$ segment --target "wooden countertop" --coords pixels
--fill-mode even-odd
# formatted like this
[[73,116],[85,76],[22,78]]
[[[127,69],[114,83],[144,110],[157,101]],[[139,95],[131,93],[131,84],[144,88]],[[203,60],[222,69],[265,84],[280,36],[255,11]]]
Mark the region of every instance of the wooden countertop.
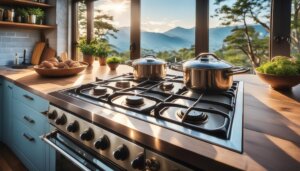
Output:
[[[213,145],[203,142],[196,141],[185,137],[188,144],[172,139],[172,135],[164,137],[164,141],[169,141],[178,146],[187,145],[192,148],[195,148],[197,153],[221,163],[240,169],[245,170],[298,170],[300,167],[300,84],[288,92],[281,92],[273,90],[267,85],[261,81],[254,75],[239,75],[233,79],[244,81],[244,154],[239,154],[218,146]],[[94,81],[96,77],[101,78],[106,78],[133,71],[130,67],[121,65],[116,71],[111,71],[105,67],[99,67],[97,62],[97,64],[75,77],[63,78],[43,78],[39,76],[32,70],[22,70],[18,71],[4,68],[0,69],[0,74],[9,80],[13,81],[18,85],[25,87],[29,90],[38,95],[46,97],[48,93],[70,87]],[[206,168],[210,168],[208,165]]]

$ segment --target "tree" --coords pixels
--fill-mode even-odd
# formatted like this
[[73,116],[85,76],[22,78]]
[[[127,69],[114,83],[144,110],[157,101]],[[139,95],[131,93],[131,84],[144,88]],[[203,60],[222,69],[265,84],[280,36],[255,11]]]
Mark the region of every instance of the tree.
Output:
[[291,25],[291,39],[292,51],[292,55],[298,56],[298,58],[300,58],[300,54],[299,56],[300,50],[300,0],[293,0],[292,3],[292,10]]
[[[250,59],[251,59],[252,65],[252,66],[257,67],[261,64],[262,61],[268,59],[268,37],[262,38],[260,38],[259,33],[255,31],[256,30],[252,27],[248,27],[247,34],[245,34],[245,28],[238,28],[238,27],[232,30],[232,34],[225,38],[224,43],[225,41],[225,45],[224,49],[226,50],[237,49],[241,51]],[[249,39],[248,41],[249,36],[251,39],[251,47],[253,51],[251,52],[249,47],[248,44]],[[255,56],[255,58],[252,57]]]
[[87,23],[86,20],[87,20],[86,11],[87,11],[86,6],[83,2],[79,2],[78,5],[78,22],[79,26],[77,27],[79,27],[78,32],[79,30],[79,38],[81,39],[86,38]]
[[111,23],[113,20],[113,16],[108,15],[106,14],[102,14],[101,10],[97,9],[99,10],[95,10],[97,15],[95,16],[94,21],[94,30],[95,36],[100,40],[109,38],[107,36],[109,35],[115,38],[117,38],[114,33],[118,32],[118,28],[117,30]]
[[[267,40],[261,40],[258,34],[253,27],[249,25],[249,18],[261,25],[269,32],[269,23],[264,20],[269,18],[269,13],[263,13],[264,9],[266,9],[270,5],[270,1],[262,0],[251,0],[253,1],[245,0],[237,0],[232,6],[224,5],[217,9],[215,14],[221,16],[222,25],[241,24],[241,27],[232,30],[232,34],[228,36],[225,40],[225,46],[230,47],[236,47],[249,58],[251,62],[253,67],[258,67],[262,61],[262,57],[266,55],[260,53],[267,53]],[[220,4],[226,0],[216,0],[216,4]],[[266,48],[266,50],[262,50],[262,48]],[[265,45],[260,44],[265,42]]]

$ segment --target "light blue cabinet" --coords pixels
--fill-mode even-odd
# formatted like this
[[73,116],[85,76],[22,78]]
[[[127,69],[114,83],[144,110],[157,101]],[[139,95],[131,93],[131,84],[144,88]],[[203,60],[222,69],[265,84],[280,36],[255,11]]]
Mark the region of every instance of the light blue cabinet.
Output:
[[[55,152],[50,150],[49,146],[42,141],[39,137],[44,134],[50,132],[50,126],[46,118],[42,113],[48,110],[49,102],[44,99],[21,88],[15,85],[11,82],[4,79],[2,80],[0,79],[0,104],[2,104],[2,111],[0,106],[0,123],[1,125],[0,132],[2,132],[2,139],[0,140],[10,147],[26,167],[31,171],[47,171],[51,170],[52,165],[50,162],[55,160]],[[1,87],[1,80],[3,85]]]
[[6,80],[4,80],[3,83],[2,92],[3,90],[2,107],[2,141],[8,146],[12,148],[13,148],[12,141],[13,134],[12,127],[13,118],[12,113],[12,101],[13,85],[14,84]]

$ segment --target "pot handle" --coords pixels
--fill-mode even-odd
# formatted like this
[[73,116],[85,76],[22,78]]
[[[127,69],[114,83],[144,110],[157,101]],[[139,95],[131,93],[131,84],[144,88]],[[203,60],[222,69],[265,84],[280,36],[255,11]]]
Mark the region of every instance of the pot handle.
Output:
[[146,55],[143,57],[142,58],[150,57],[156,59],[157,57],[153,55]]
[[200,53],[195,59],[197,60],[207,56],[211,56],[218,60],[221,60],[213,53]]
[[237,75],[238,74],[242,74],[247,72],[251,70],[249,68],[241,67],[234,67],[227,73],[225,74],[228,76]]
[[170,69],[176,71],[183,72],[183,66],[178,64],[179,65],[170,64],[169,67]]

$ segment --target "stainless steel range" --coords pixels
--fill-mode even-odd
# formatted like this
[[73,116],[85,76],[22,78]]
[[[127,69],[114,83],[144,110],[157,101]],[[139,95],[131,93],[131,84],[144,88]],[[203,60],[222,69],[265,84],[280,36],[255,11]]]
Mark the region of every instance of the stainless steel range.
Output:
[[[133,75],[130,73],[106,80],[96,79],[96,82],[83,85],[73,88],[52,93],[50,94],[59,98],[80,100],[84,104],[91,104],[96,108],[102,108],[106,111],[111,111],[121,113],[125,115],[139,119],[145,122],[144,124],[155,124],[191,137],[230,149],[237,152],[242,152],[243,94],[243,83],[235,81],[229,91],[221,92],[198,92],[187,89],[184,85],[181,76],[169,75],[163,80],[142,80],[138,81],[134,79]],[[59,141],[59,136],[65,136],[79,146],[83,146],[92,154],[97,154],[98,158],[103,158],[104,165],[107,167],[112,165],[114,170],[120,169],[129,170],[137,169],[142,170],[189,170],[190,168],[179,161],[176,162],[169,158],[162,156],[159,151],[154,151],[147,148],[147,144],[136,143],[134,139],[130,139],[121,136],[116,132],[98,126],[97,123],[84,120],[79,115],[68,112],[61,106],[51,105],[48,115],[50,123],[59,130],[59,135],[56,132],[44,137],[47,142],[59,149],[54,142]],[[94,170],[86,165],[81,168]],[[96,164],[92,160],[90,163]],[[105,160],[110,164],[105,164]]]

